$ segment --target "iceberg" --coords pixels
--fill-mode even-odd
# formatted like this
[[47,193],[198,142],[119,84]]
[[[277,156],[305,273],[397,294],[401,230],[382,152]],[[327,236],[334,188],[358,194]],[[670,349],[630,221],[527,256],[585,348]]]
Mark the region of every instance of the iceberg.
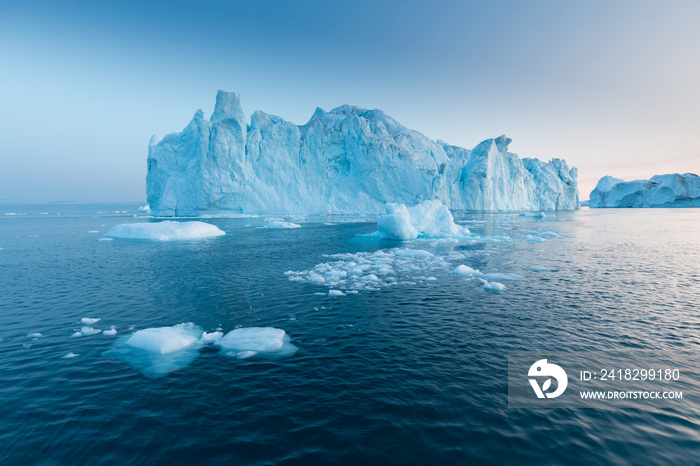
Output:
[[405,127],[382,111],[345,105],[327,112],[318,108],[306,125],[298,126],[277,116],[255,111],[248,122],[238,94],[219,90],[214,111],[208,121],[200,109],[182,132],[170,134],[161,139],[153,138],[149,144],[147,166],[147,201],[154,216],[194,216],[222,211],[246,214],[276,213],[309,215],[326,214],[382,214],[386,203],[416,205],[424,201],[438,200],[451,210],[528,211],[546,211],[578,208],[577,171],[560,158],[547,162],[520,157],[507,151],[511,140],[505,136],[485,140],[472,151],[432,140],[420,133]]
[[145,240],[167,241],[176,240],[188,240],[212,237],[225,235],[225,232],[213,225],[203,222],[197,221],[185,222],[163,221],[155,223],[129,223],[116,225],[110,229],[106,236],[111,238]]
[[380,237],[384,239],[399,240],[412,240],[419,237],[426,238],[440,238],[462,236],[470,234],[467,228],[456,225],[449,209],[439,201],[425,201],[413,207],[391,203],[385,206],[387,213],[379,218],[377,224]]
[[622,179],[606,176],[600,179],[595,189],[591,192],[588,204],[591,208],[665,207],[700,207],[700,176],[690,173],[684,174],[675,174],[657,175],[648,180],[638,180],[626,182]]

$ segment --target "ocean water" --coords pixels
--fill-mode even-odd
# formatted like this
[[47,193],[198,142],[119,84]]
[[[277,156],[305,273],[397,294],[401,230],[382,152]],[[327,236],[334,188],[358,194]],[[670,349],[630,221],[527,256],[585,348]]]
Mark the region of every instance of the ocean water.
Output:
[[[683,403],[622,409],[508,408],[508,354],[521,351],[659,351],[698,354],[700,339],[700,209],[581,210],[531,218],[512,213],[459,213],[455,219],[483,238],[506,237],[510,240],[387,242],[364,236],[376,232],[376,223],[346,219],[306,219],[298,229],[261,229],[264,218],[206,218],[226,232],[226,236],[190,242],[99,241],[114,224],[139,221],[135,205],[105,206],[92,205],[0,206],[0,464],[503,464],[698,464],[700,456],[700,411],[698,383],[689,379]],[[292,357],[276,360],[230,358],[208,345],[189,365],[160,378],[148,378],[122,360],[102,355],[121,337],[143,328],[173,325],[192,321],[207,331],[264,325],[284,329],[299,349]],[[327,297],[328,287],[290,279],[285,271],[304,271],[337,259],[323,255],[368,253],[400,247],[427,250],[445,263],[426,267],[417,259],[396,271],[395,284],[338,297]],[[487,272],[520,274],[523,280],[501,282],[508,287],[503,293],[487,293],[479,281],[450,273],[460,263]],[[117,328],[118,334],[71,338],[83,317],[100,317],[96,329]],[[531,242],[545,231],[559,235]],[[545,267],[549,272],[533,272],[534,266]]]

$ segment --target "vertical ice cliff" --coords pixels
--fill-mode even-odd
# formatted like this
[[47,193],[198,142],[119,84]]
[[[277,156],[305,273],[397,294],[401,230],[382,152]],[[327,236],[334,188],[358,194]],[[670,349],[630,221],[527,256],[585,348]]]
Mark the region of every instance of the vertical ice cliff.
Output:
[[484,141],[471,151],[431,140],[422,134],[405,127],[381,111],[343,105],[327,113],[319,108],[305,126],[298,126],[279,117],[258,111],[253,114],[248,127],[238,94],[219,91],[214,112],[208,122],[199,110],[183,132],[171,134],[149,146],[147,185],[148,201],[155,216],[196,215],[203,211],[228,210],[243,213],[287,213],[310,214],[337,213],[383,213],[386,202],[414,205],[426,200],[439,200],[454,210],[535,210],[578,209],[577,171],[558,158],[546,164],[536,159],[522,159],[507,151],[510,140],[504,136]]

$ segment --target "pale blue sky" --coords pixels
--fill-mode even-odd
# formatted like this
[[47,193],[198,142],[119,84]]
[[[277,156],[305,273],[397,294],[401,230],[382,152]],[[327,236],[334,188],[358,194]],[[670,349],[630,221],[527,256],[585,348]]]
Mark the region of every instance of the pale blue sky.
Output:
[[472,149],[481,140],[505,133],[514,140],[509,148],[522,156],[546,159],[560,156],[579,169],[582,200],[587,198],[597,179],[606,174],[632,180],[670,172],[700,172],[700,153],[696,141],[700,126],[700,2],[659,1],[370,1],[366,2],[310,1],[92,2],[0,2],[0,200],[39,201],[145,201],[146,149],[151,135],[182,130],[199,107],[210,114],[217,89],[241,92],[247,114],[259,109],[303,125],[318,106],[328,110],[344,103],[382,109],[400,122],[433,138]]

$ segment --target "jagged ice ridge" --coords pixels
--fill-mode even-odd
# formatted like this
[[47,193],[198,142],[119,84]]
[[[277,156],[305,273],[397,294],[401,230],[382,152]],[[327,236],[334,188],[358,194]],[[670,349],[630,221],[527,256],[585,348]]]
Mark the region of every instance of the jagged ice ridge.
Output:
[[219,91],[211,119],[206,121],[200,109],[182,132],[169,134],[158,142],[154,136],[149,146],[147,184],[148,202],[154,216],[195,216],[205,212],[226,210],[241,213],[347,214],[351,213],[380,214],[386,203],[414,205],[426,200],[438,200],[453,210],[510,211],[546,211],[578,208],[577,171],[560,158],[546,163],[535,159],[522,159],[507,151],[510,140],[504,136],[485,140],[471,151],[429,138],[402,125],[381,111],[343,105],[327,113],[319,107],[306,125],[298,126],[277,116],[256,111],[248,124],[238,93]]

